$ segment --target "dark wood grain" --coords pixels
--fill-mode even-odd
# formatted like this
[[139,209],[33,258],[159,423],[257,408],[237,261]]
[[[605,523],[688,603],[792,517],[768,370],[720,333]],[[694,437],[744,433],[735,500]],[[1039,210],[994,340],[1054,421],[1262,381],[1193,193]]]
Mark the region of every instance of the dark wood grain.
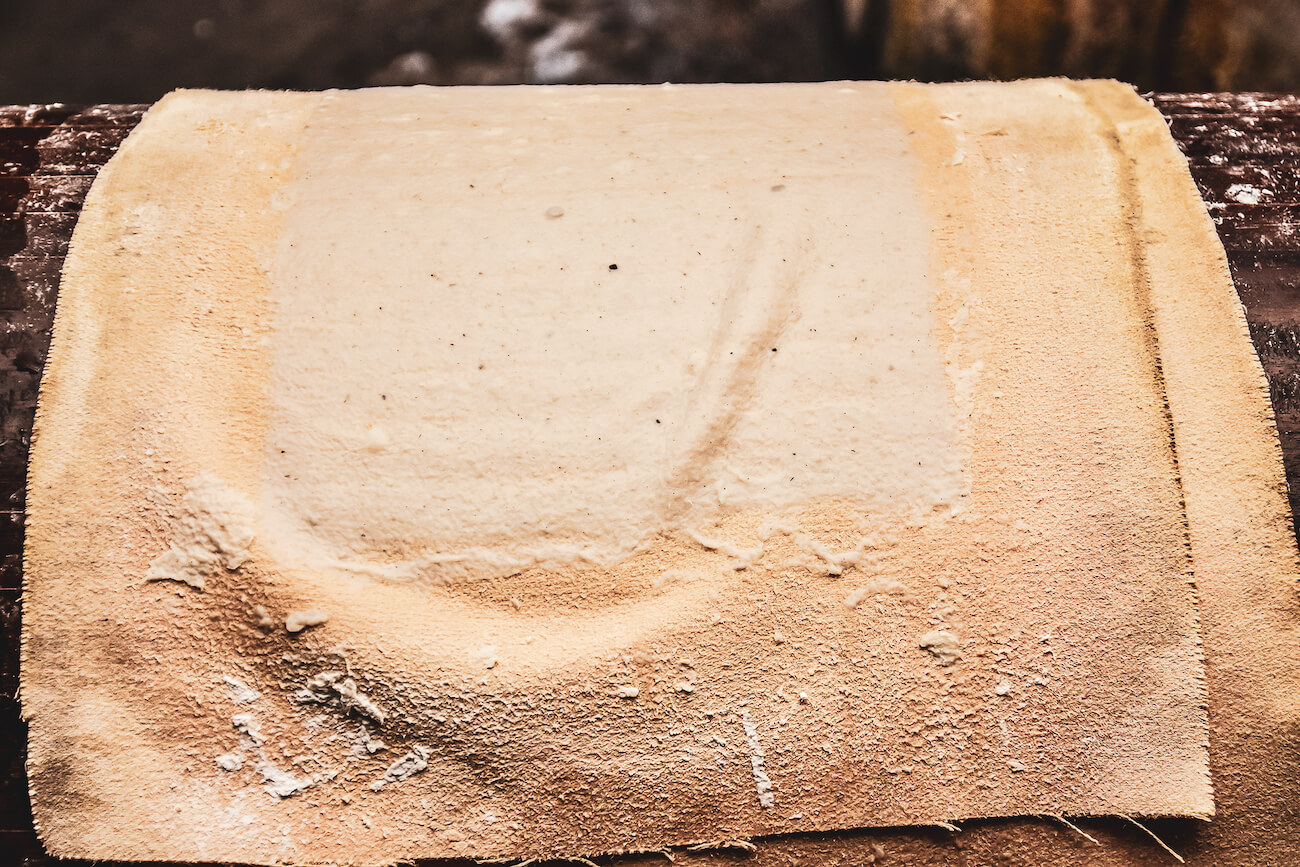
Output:
[[21,721],[18,694],[23,528],[27,454],[40,376],[48,349],[62,263],[78,214],[95,175],[142,116],[145,106],[99,106],[86,109],[51,104],[47,106],[0,106],[0,324],[0,500],[0,862],[42,864],[47,862],[32,827],[24,767],[26,725]]
[[[25,472],[38,386],[48,347],[62,263],[79,212],[94,176],[140,119],[146,106],[98,106],[87,108],[48,106],[0,106],[0,363],[0,862],[48,864],[32,831],[23,764],[26,733],[17,701]],[[1189,159],[1194,178],[1219,231],[1249,322],[1251,336],[1267,374],[1283,452],[1293,511],[1300,505],[1300,97],[1244,94],[1158,94],[1151,97]],[[965,836],[921,829],[803,836],[780,843],[774,863],[866,863],[878,853],[893,852],[886,862],[991,863],[1018,849],[1010,863],[1045,863],[1088,856],[1080,839],[1047,820],[1022,819],[971,823]],[[1151,863],[1166,863],[1134,829],[1119,822],[1091,822],[1088,829],[1109,845],[1149,853]],[[1196,826],[1173,821],[1151,823],[1187,854],[1195,854],[1199,839]],[[735,860],[735,854],[718,854],[708,859]]]

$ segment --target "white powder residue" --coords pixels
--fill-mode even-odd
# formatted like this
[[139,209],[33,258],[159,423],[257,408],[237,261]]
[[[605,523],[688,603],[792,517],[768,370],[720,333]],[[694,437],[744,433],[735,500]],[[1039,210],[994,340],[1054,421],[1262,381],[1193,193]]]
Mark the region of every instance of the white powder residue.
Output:
[[233,701],[238,704],[250,704],[261,698],[260,693],[237,678],[230,676],[224,676],[223,681]]
[[765,767],[765,754],[760,745],[757,727],[746,710],[742,715],[741,720],[745,732],[751,765],[752,774],[755,784],[760,805],[763,809],[771,809],[774,805],[774,796],[772,792],[772,784]]
[[789,528],[779,528],[775,531],[785,533],[802,550],[817,558],[826,573],[835,576],[841,575],[845,569],[857,564],[861,558],[861,551],[855,549],[847,551],[837,552],[805,533]]
[[232,726],[243,734],[253,746],[261,746],[264,742],[264,737],[260,730],[256,721],[252,714],[238,714],[231,717]]
[[907,587],[894,577],[878,577],[849,593],[844,600],[844,606],[854,609],[869,597],[879,594],[883,595],[896,594],[905,597],[911,596],[910,591]]
[[957,638],[949,632],[938,630],[934,630],[922,636],[919,640],[919,645],[933,654],[942,665],[950,665],[956,662],[961,656],[960,644]]
[[363,723],[358,731],[351,736],[352,745],[350,756],[354,758],[365,758],[387,748],[385,744],[381,739],[374,738]]
[[171,580],[182,582],[200,590],[204,589],[207,580],[223,572],[236,570],[245,562],[253,539],[254,511],[248,500],[221,481],[207,474],[201,474],[188,482],[175,528],[173,539],[168,549],[153,560],[145,576],[148,581]]
[[337,671],[321,672],[309,679],[304,687],[295,692],[295,699],[301,703],[336,703],[346,711],[350,711],[369,718],[382,726],[388,715],[357,687],[355,680]]
[[389,766],[383,777],[373,782],[370,787],[372,791],[378,791],[386,785],[391,783],[403,781],[426,770],[431,753],[429,749],[421,745],[416,745],[409,752]]
[[1264,195],[1272,195],[1272,190],[1263,189],[1246,184],[1231,184],[1225,192],[1225,198],[1240,204],[1247,204],[1252,205],[1259,204]]
[[369,717],[381,726],[386,720],[386,713],[379,708],[372,700],[358,689],[353,679],[347,678],[333,687],[339,698],[340,702],[345,709],[354,711],[361,715]]
[[290,633],[298,633],[309,627],[325,624],[329,618],[328,612],[318,609],[312,608],[303,610],[290,612],[285,618],[285,630]]
[[263,746],[266,739],[259,727],[257,720],[251,713],[236,714],[231,718],[232,726],[241,733],[243,744],[240,750],[217,756],[215,761],[219,768],[227,772],[239,771],[245,763],[241,753],[252,751],[259,761],[257,768],[262,777],[265,790],[277,801],[292,796],[315,784],[315,780],[310,777],[297,776],[276,766],[267,760]]
[[243,765],[243,760],[237,753],[227,753],[214,758],[218,767],[227,772],[232,772],[240,770]]
[[739,571],[750,567],[760,559],[764,552],[764,542],[760,540],[757,546],[750,548],[742,548],[724,540],[713,539],[695,530],[687,529],[687,536],[701,546],[709,550],[713,550],[735,559],[736,563],[735,568]]
[[269,763],[264,763],[257,768],[264,780],[264,789],[277,800],[287,798],[312,786],[315,781],[308,777],[296,776]]

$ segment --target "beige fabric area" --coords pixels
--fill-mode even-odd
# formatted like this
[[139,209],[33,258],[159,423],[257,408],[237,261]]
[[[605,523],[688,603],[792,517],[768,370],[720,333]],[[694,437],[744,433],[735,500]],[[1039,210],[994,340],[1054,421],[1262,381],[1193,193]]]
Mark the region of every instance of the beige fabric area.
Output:
[[[1148,170],[1176,175],[1178,220],[1207,220],[1155,112],[1115,83],[1026,82],[1013,85],[825,85],[377,90],[309,95],[178,92],[156,106],[95,183],[68,259],[30,473],[23,685],[35,821],[52,853],[93,858],[378,863],[409,857],[591,854],[798,831],[1041,813],[1209,816],[1213,812],[1192,545],[1225,517],[1199,511],[1182,486],[1214,460],[1215,434],[1176,391],[1195,379],[1183,346],[1197,327],[1175,314],[1186,272],[1163,265],[1199,254],[1169,248],[1142,192]],[[1231,571],[1233,543],[1195,559]],[[1231,479],[1222,496],[1248,498],[1260,478]],[[1244,334],[1229,361],[1258,371]],[[1220,267],[1195,276],[1231,290]],[[1215,313],[1241,331],[1239,308]]]

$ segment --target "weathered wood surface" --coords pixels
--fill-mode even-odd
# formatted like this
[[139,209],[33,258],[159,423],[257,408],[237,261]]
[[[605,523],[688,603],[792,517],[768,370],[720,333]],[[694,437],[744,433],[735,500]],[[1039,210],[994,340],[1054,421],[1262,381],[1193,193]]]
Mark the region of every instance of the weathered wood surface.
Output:
[[[48,347],[62,264],[81,205],[94,177],[142,116],[145,106],[100,106],[84,109],[51,105],[0,107],[0,375],[0,861],[38,865],[47,863],[32,829],[23,768],[26,729],[19,716],[18,681],[21,569],[26,461],[39,381]],[[1269,379],[1294,510],[1300,503],[1300,97],[1235,94],[1159,94],[1152,97],[1190,161],[1193,174],[1225,246],[1254,341]],[[970,823],[967,834],[921,829],[817,835],[785,842],[759,861],[778,863],[866,863],[882,855],[887,863],[1076,863],[1093,844],[1051,820],[1021,819]],[[1120,822],[1089,821],[1086,829],[1112,849],[1132,850],[1136,862],[1164,863],[1164,857],[1139,831]],[[1186,854],[1194,854],[1199,836],[1194,825],[1170,821],[1150,823]],[[708,855],[708,859],[735,860],[736,852]]]

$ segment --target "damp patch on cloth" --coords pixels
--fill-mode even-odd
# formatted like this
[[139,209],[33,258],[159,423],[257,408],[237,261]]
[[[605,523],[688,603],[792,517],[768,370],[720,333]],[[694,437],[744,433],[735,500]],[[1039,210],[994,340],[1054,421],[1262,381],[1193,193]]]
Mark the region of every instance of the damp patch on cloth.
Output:
[[1088,100],[1136,100],[1120,85],[1033,82],[953,88],[874,84],[752,86],[380,89],[320,94],[176,92],[153,109],[98,179],[73,237],[30,469],[23,682],[34,814],[44,842],[60,856],[263,863],[377,863],[424,857],[528,858],[658,849],[781,833],[1025,814],[1211,815],[1204,688],[1188,526],[1142,247],[1145,227],[1108,134]]

